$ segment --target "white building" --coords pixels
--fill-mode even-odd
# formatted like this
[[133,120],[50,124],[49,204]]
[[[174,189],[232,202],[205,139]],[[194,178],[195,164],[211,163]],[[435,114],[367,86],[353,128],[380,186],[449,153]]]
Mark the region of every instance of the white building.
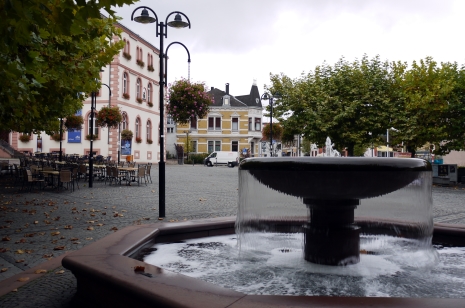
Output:
[[[160,118],[159,85],[159,50],[155,47],[132,31],[120,24],[116,25],[123,30],[121,39],[126,42],[125,48],[116,55],[111,63],[102,69],[101,76],[102,83],[108,85],[102,87],[97,94],[97,112],[103,106],[118,106],[122,110],[124,119],[120,129],[130,129],[134,135],[130,154],[136,162],[156,162],[160,159],[159,144],[159,122]],[[83,104],[82,115],[84,119],[83,130],[76,132],[63,132],[62,148],[63,154],[77,154],[82,155],[90,153],[90,141],[86,140],[86,136],[90,134],[90,96]],[[8,141],[11,146],[20,152],[29,153],[41,152],[48,153],[59,151],[60,143],[44,133],[40,137],[36,135],[31,136],[31,140],[24,142],[19,139],[21,133],[13,132],[8,135]],[[96,155],[111,156],[111,160],[118,160],[119,140],[119,129],[112,129],[96,127],[93,133],[99,136],[93,143],[93,151]],[[124,160],[126,155],[120,152],[120,159]],[[114,37],[115,42],[121,38]]]

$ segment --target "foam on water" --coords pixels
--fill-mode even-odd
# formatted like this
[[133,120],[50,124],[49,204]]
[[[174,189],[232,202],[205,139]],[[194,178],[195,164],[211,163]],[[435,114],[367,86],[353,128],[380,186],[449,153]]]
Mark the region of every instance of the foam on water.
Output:
[[[145,262],[225,287],[249,294],[304,295],[348,296],[435,297],[443,297],[460,298],[465,296],[465,248],[412,249],[412,240],[385,236],[373,237],[362,237],[361,248],[376,254],[362,254],[360,263],[343,267],[337,267],[313,264],[302,260],[301,234],[284,234],[262,233],[257,235],[257,243],[262,243],[254,249],[239,251],[235,235],[187,240],[183,243],[163,244],[156,244],[157,251],[146,257]],[[280,248],[275,247],[279,242],[285,245]],[[265,245],[271,241],[274,248]]]

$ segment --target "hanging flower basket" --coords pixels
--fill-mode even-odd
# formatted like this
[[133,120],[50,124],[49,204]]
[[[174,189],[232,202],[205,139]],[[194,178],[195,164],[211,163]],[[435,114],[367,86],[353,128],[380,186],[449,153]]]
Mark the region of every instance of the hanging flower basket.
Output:
[[104,106],[98,112],[96,117],[97,125],[101,127],[117,128],[119,124],[123,120],[121,112],[119,108],[120,107],[113,106],[115,107],[108,107]]
[[83,117],[79,115],[73,115],[66,117],[66,120],[64,124],[65,127],[67,131],[81,130],[84,123]]
[[124,140],[131,140],[133,137],[133,132],[130,130],[126,129],[122,131],[121,132],[121,139]]
[[170,87],[167,97],[168,102],[167,107],[167,111],[176,123],[183,124],[188,123],[191,118],[194,117],[202,118],[208,114],[210,105],[214,103],[214,99],[205,92],[205,83],[192,83],[188,80],[182,79],[174,82]]
[[59,142],[61,138],[60,139],[60,134],[58,133],[54,133],[56,134],[51,135],[51,138],[55,141]]
[[86,135],[85,139],[90,141],[92,138],[92,140],[96,140],[98,139],[98,135],[96,134],[93,135],[89,134],[90,135]]
[[30,135],[24,134],[19,137],[20,141],[25,142],[25,143],[30,141]]

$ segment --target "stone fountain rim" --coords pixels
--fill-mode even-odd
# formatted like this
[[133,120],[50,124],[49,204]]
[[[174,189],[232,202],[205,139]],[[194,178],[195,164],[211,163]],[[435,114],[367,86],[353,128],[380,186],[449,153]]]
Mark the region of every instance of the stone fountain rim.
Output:
[[[132,258],[140,250],[153,244],[156,240],[160,242],[219,235],[234,234],[235,217],[195,220],[179,223],[158,223],[147,225],[129,226],[66,256],[62,262],[64,267],[71,270],[78,280],[77,302],[84,305],[97,306],[127,307],[129,305],[141,307],[152,307],[157,304],[166,307],[228,307],[232,308],[245,307],[307,307],[311,306],[328,307],[444,307],[465,307],[465,299],[418,298],[346,297],[304,296],[248,295],[221,287],[186,276],[168,271]],[[465,226],[438,224],[435,227],[435,234],[454,235],[465,239]],[[134,271],[136,266],[146,267],[143,275]]]

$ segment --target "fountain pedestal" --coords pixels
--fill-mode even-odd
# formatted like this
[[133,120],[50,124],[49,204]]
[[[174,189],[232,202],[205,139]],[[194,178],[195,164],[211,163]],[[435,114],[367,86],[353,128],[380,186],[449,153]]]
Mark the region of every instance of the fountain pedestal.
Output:
[[303,201],[309,209],[309,222],[303,226],[304,234],[304,257],[307,261],[318,264],[329,265],[346,265],[358,263],[360,260],[360,228],[354,224],[354,211],[359,202],[357,199],[341,200],[317,200],[305,198]]
[[361,199],[366,199],[384,195],[405,187],[418,178],[422,172],[431,172],[431,165],[426,161],[419,159],[381,158],[364,158],[319,157],[315,158],[250,158],[243,161],[239,168],[250,173],[259,182],[274,190],[303,199],[303,203],[309,208],[309,221],[304,227],[304,241],[305,260],[318,264],[331,265],[344,265],[358,263],[360,258],[360,243],[359,239],[360,229],[354,223],[354,211]]

